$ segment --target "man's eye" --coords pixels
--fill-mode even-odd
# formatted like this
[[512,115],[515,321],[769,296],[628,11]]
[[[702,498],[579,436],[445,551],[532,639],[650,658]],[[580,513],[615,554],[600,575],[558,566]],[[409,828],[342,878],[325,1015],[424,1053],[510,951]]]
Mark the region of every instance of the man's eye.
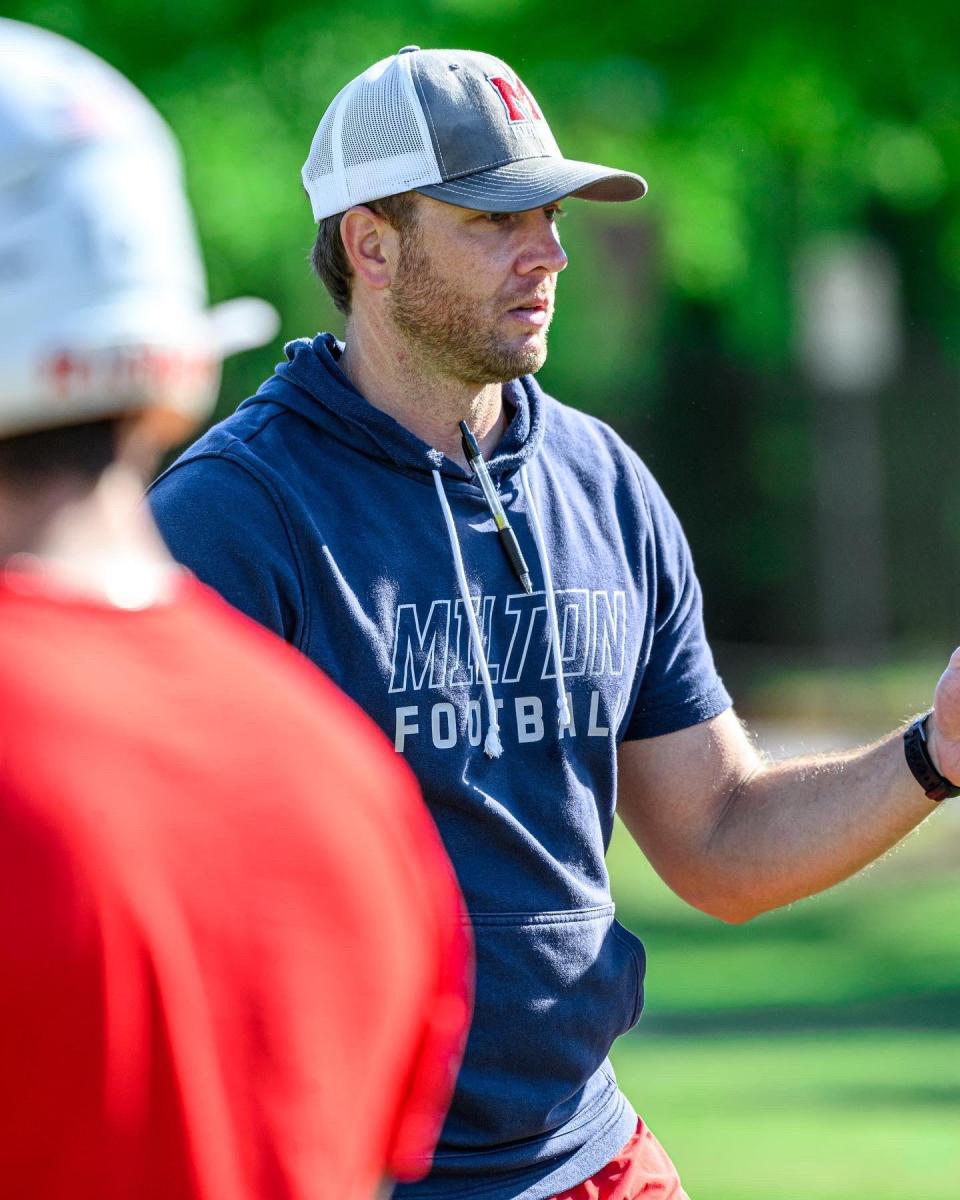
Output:
[[506,223],[512,218],[514,214],[505,212],[493,212],[486,214],[487,219],[494,223]]
[[565,216],[567,211],[558,205],[553,206],[548,206],[543,210],[549,221],[555,221]]

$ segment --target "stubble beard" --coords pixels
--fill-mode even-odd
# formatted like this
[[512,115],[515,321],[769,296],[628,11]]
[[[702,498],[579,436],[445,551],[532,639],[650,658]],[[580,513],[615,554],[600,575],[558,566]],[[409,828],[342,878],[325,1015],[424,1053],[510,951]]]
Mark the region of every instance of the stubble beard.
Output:
[[396,327],[416,350],[424,364],[467,383],[481,385],[508,381],[538,371],[547,357],[547,326],[542,327],[542,337],[527,340],[523,345],[513,346],[495,329],[499,311],[487,315],[479,310],[477,303],[438,274],[423,247],[419,231],[415,228],[403,232],[396,275],[391,288],[390,313]]

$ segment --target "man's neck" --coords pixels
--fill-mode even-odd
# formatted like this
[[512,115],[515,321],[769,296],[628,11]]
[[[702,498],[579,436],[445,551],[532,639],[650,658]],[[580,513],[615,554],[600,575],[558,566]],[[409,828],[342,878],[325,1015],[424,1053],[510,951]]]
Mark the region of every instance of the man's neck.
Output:
[[0,544],[0,555],[9,565],[42,571],[51,581],[73,592],[126,607],[137,608],[166,600],[172,595],[176,572],[174,563],[142,503],[142,481],[136,472],[118,463],[107,469],[92,488],[64,482],[51,485],[41,493],[8,503]]
[[341,368],[354,386],[371,405],[387,413],[426,443],[461,465],[466,465],[458,425],[464,419],[473,431],[485,455],[489,455],[500,441],[508,423],[500,383],[472,384],[434,369],[391,329],[358,317],[352,317],[348,326],[345,349],[340,361]]

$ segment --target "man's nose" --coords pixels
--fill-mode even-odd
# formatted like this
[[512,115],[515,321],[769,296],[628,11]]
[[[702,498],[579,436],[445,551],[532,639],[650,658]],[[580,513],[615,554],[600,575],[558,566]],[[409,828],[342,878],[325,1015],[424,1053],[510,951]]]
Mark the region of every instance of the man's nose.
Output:
[[568,259],[562,246],[556,222],[542,212],[531,214],[532,219],[529,241],[517,264],[518,273],[526,274],[532,271],[541,270],[551,274],[558,273],[567,267]]

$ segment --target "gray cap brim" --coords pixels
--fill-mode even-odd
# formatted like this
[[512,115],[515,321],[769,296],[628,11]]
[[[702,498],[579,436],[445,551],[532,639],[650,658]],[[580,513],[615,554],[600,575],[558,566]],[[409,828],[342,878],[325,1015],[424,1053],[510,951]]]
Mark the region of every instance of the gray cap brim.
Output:
[[500,212],[516,212],[539,208],[568,196],[603,202],[624,202],[640,198],[647,192],[647,184],[641,176],[630,172],[616,171],[600,165],[553,157],[539,157],[516,161],[437,184],[415,188],[418,193],[457,206],[481,211]]

